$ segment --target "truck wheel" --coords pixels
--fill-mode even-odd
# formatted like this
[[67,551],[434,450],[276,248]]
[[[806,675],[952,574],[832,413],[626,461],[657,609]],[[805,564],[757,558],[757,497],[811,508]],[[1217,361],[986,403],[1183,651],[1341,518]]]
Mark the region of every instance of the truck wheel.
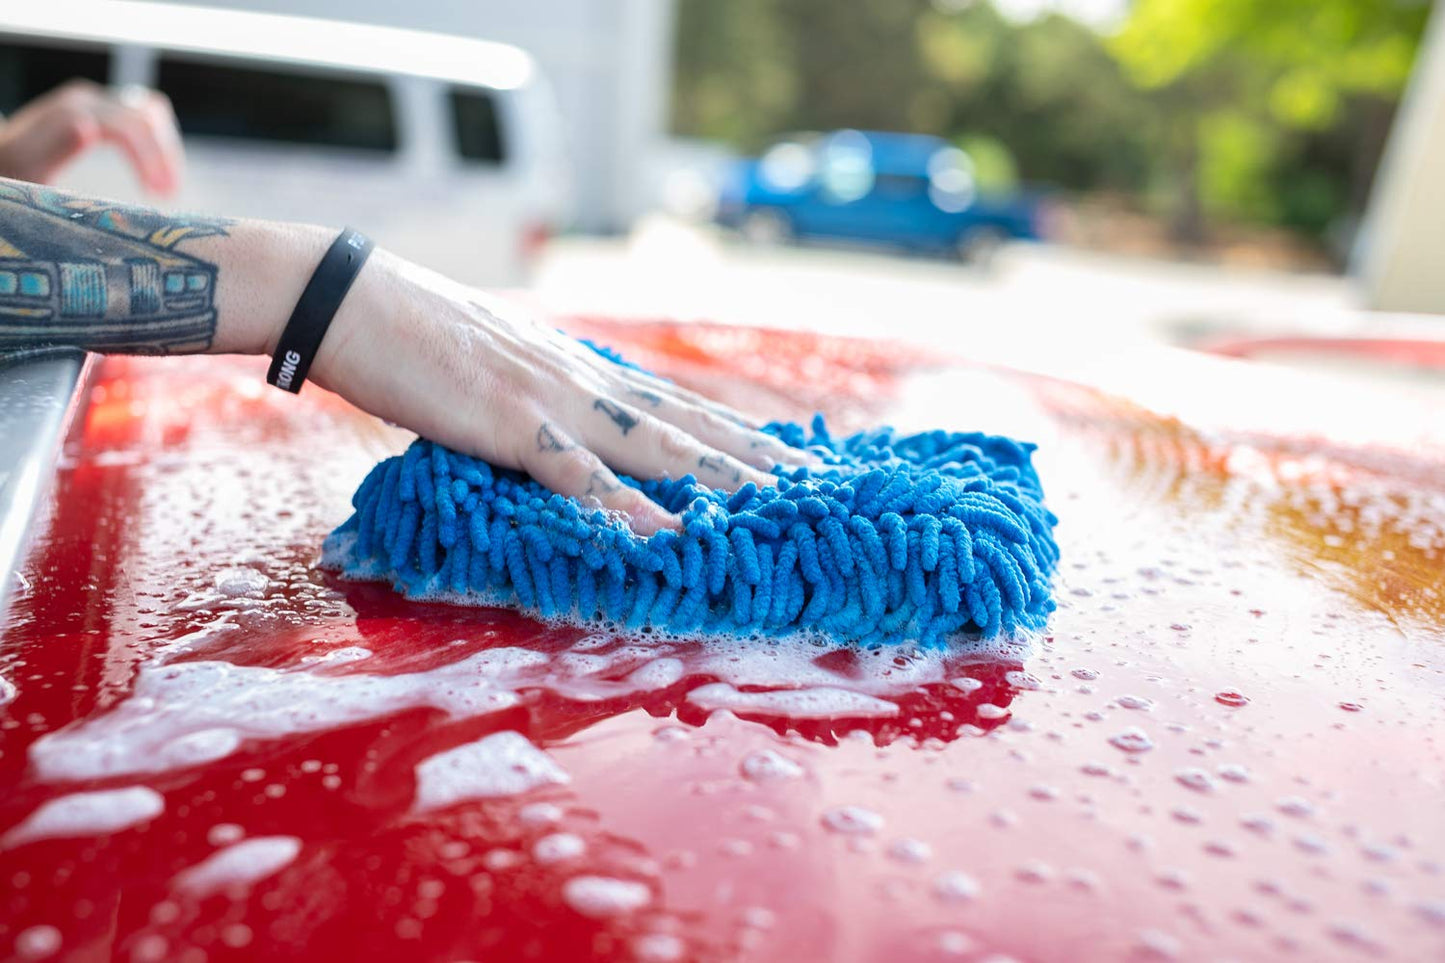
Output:
[[955,246],[955,252],[962,262],[986,269],[991,267],[998,253],[1009,238],[1001,229],[991,226],[981,226],[968,230],[960,236]]
[[789,241],[793,235],[791,221],[783,214],[774,210],[764,208],[749,211],[744,217],[740,225],[740,232],[750,243],[762,245],[777,245]]

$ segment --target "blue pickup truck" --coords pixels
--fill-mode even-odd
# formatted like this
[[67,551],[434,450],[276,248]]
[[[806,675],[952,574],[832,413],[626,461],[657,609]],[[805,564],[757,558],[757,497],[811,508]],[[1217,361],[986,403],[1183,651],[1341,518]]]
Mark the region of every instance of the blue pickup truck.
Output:
[[997,197],[979,191],[968,154],[939,138],[925,135],[841,130],[827,134],[794,136],[773,146],[761,158],[739,161],[720,190],[715,219],[722,225],[739,230],[752,241],[773,242],[796,238],[882,244],[920,252],[952,253],[967,261],[985,261],[1005,240],[1039,240],[1043,207],[1037,195],[1014,193]]

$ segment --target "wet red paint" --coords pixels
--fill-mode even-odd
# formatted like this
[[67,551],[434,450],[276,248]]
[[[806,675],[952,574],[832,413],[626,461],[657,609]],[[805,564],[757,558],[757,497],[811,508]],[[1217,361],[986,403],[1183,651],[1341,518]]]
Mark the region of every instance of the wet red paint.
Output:
[[[593,322],[587,327],[683,381],[789,417],[821,404],[848,420],[1006,430],[1034,437],[1065,553],[1052,632],[1015,661],[900,656],[898,665],[821,651],[777,670],[822,672],[840,688],[882,692],[899,710],[886,718],[793,718],[782,712],[709,713],[695,698],[701,687],[728,678],[746,693],[790,684],[712,661],[706,645],[672,644],[680,671],[637,682],[651,655],[577,629],[546,627],[511,613],[402,602],[384,587],[339,583],[313,569],[317,548],[366,468],[403,439],[313,388],[296,399],[260,386],[261,364],[223,360],[106,360],[70,445],[0,641],[0,673],[18,692],[0,711],[0,835],[27,821],[41,804],[80,791],[149,785],[164,797],[164,812],[115,832],[0,844],[0,952],[72,959],[571,959],[932,960],[1007,954],[1019,960],[1439,958],[1445,955],[1445,765],[1444,475],[1439,445],[1384,452],[1332,437],[1329,392],[1322,389],[1315,433],[1237,422],[1228,434],[1070,385],[956,369],[923,375],[926,358],[796,335]],[[104,778],[57,778],[37,762],[59,737],[114,735],[115,719],[138,718],[152,735],[194,732],[189,714],[221,689],[139,707],[134,689],[169,644],[193,633],[189,650],[170,649],[171,666],[200,662],[276,670],[338,690],[344,679],[438,673],[503,645],[535,654],[515,703],[492,711],[450,712],[424,705],[327,724],[301,719],[203,765],[164,767],[143,755]],[[505,729],[545,749],[571,782],[421,813],[415,805],[418,763]],[[294,837],[295,856],[249,883],[198,896],[184,874],[238,838]],[[642,884],[641,907],[593,919],[565,900],[568,882],[587,875]],[[581,838],[584,852],[550,862],[533,852],[537,839],[560,832]],[[967,404],[983,387],[1008,395],[997,411]],[[884,672],[935,674],[890,690]],[[758,770],[747,759],[767,749],[786,760]],[[141,745],[140,729],[111,745]]]

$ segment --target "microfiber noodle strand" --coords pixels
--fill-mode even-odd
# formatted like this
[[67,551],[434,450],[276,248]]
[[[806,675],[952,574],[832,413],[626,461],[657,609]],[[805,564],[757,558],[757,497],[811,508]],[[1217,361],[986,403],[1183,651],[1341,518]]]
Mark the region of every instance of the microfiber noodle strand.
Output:
[[[734,494],[709,488],[695,479],[621,480],[682,517],[682,529],[641,538],[610,514],[550,491],[530,478],[422,439],[375,467],[353,496],[354,515],[326,539],[322,564],[353,578],[387,580],[409,598],[522,608],[544,617],[607,622],[674,633],[781,636],[812,629],[861,647],[905,643],[939,647],[957,633],[997,634],[1042,628],[1055,605],[1048,582],[1057,565],[1056,518],[1046,507],[1031,459],[1033,445],[998,436],[938,431],[899,436],[887,427],[835,439],[818,415],[810,426],[776,422],[762,429],[795,447],[807,447],[824,458],[824,468],[776,468],[777,488],[748,484]],[[609,359],[625,364],[614,353],[592,346]]]

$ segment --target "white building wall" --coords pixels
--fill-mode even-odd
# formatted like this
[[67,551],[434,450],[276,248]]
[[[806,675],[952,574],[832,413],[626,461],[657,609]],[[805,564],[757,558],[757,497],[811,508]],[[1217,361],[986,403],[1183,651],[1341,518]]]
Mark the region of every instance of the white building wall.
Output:
[[1445,186],[1445,8],[1435,9],[1409,89],[1398,114],[1377,180],[1357,253],[1356,268],[1364,283],[1368,307],[1380,310],[1445,314]]
[[621,230],[629,224],[651,193],[642,181],[649,155],[664,138],[671,73],[674,0],[403,0],[171,0],[175,2],[334,18],[467,35],[514,44],[533,53],[555,90],[564,119],[575,188],[574,226],[587,231]]

